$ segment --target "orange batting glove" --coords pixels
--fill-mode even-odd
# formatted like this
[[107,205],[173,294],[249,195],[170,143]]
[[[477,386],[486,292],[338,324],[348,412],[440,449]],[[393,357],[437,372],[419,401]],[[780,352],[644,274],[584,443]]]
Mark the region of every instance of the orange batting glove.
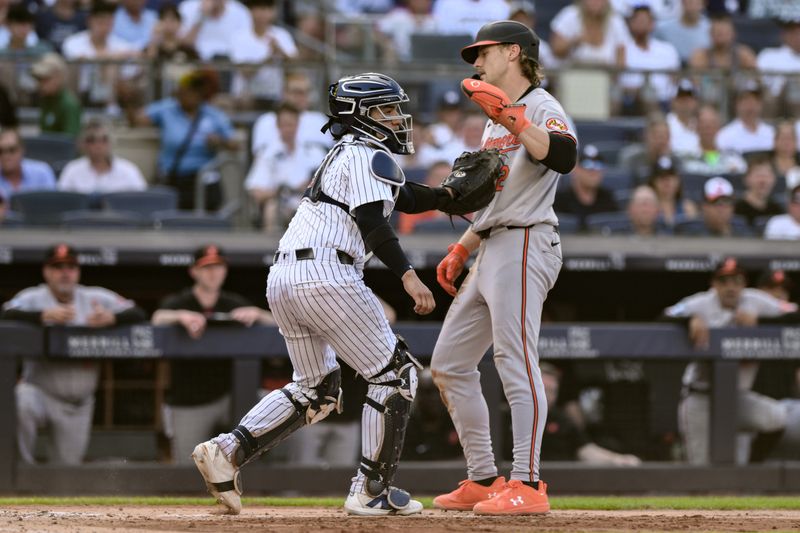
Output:
[[469,256],[469,253],[465,247],[459,243],[453,243],[448,246],[448,255],[437,265],[437,281],[448,294],[455,296],[457,292],[454,282],[462,272],[465,263]]
[[499,88],[491,84],[471,78],[465,78],[461,84],[462,90],[471,100],[479,105],[490,119],[502,125],[513,134],[518,136],[526,129],[531,126],[531,121],[525,116],[526,104],[513,104],[505,93]]

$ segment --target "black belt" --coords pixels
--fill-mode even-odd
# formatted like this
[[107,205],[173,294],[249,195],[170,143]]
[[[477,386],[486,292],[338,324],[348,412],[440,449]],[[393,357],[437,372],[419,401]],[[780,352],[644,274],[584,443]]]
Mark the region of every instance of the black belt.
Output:
[[[488,239],[491,235],[493,231],[503,228],[510,229],[524,229],[531,228],[541,224],[533,224],[526,226],[498,226],[475,232],[483,240]],[[559,233],[558,226],[552,226],[554,233]],[[548,223],[544,225],[549,225]]]
[[[296,261],[309,260],[315,260],[315,254],[313,248],[296,249],[294,253]],[[336,255],[340,263],[347,265],[352,265],[355,263],[355,259],[347,253],[340,250],[336,250]],[[276,252],[273,262],[277,262],[281,253],[282,252]]]

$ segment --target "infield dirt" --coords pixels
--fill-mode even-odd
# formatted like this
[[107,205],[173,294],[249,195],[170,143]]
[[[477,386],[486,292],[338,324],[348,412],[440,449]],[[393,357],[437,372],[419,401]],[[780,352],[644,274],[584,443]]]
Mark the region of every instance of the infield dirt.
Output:
[[478,531],[482,532],[561,531],[800,531],[800,511],[685,511],[592,511],[558,510],[545,516],[529,517],[478,517],[471,514],[426,510],[419,516],[370,518],[348,517],[339,509],[319,508],[248,507],[238,516],[212,515],[213,507],[191,506],[167,507],[130,506],[122,507],[59,506],[45,509],[40,506],[10,506],[0,509],[0,532],[51,533],[130,533],[146,531],[170,532],[341,532],[354,533],[403,531],[407,533]]

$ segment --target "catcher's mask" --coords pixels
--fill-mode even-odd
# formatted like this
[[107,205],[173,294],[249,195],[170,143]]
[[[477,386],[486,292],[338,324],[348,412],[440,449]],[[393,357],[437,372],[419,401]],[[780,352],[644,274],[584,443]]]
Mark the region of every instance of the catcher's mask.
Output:
[[[401,86],[393,79],[380,73],[364,73],[343,78],[329,87],[329,106],[332,119],[341,124],[347,129],[368,137],[383,144],[392,152],[398,154],[414,154],[412,138],[412,115],[403,113],[400,104],[410,101]],[[396,115],[386,115],[381,106],[396,105]],[[397,130],[393,129],[391,122],[399,119],[402,123]],[[373,118],[370,112],[376,108],[380,118]]]

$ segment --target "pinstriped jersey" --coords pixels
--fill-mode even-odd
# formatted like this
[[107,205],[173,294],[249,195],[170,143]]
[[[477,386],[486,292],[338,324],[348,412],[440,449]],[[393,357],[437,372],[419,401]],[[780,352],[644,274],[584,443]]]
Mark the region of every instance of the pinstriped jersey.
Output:
[[394,208],[395,192],[390,185],[375,178],[369,168],[373,154],[379,150],[389,153],[382,145],[367,143],[346,134],[330,151],[323,162],[314,179],[321,180],[321,189],[325,194],[349,207],[349,214],[336,205],[304,198],[279,243],[279,250],[286,251],[303,248],[334,248],[347,253],[360,262],[366,254],[364,242],[354,219],[351,215],[356,208],[365,204],[378,201],[384,201],[384,216],[388,217]]
[[[489,205],[476,213],[471,227],[475,232],[498,226],[527,226],[540,223],[559,224],[552,206],[560,174],[533,159],[517,137],[509,132],[505,127],[489,120],[483,135],[482,148],[498,148],[506,157],[506,164],[503,168],[503,174],[498,182],[496,195]],[[534,124],[552,132],[568,136],[576,141],[577,135],[571,130],[563,108],[555,98],[542,88],[536,88],[517,101],[527,105],[525,116]]]

